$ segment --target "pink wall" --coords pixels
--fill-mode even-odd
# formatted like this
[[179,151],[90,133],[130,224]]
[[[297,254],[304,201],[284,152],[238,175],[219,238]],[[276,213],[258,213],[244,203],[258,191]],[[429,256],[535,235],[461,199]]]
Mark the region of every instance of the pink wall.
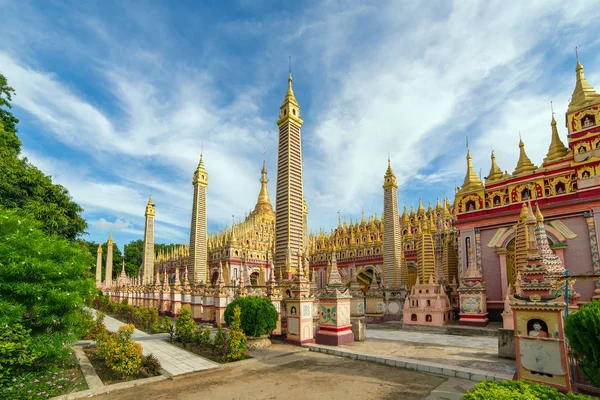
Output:
[[499,258],[494,249],[488,247],[487,245],[495,234],[497,230],[496,228],[493,229],[481,230],[481,248],[482,260],[483,276],[486,286],[488,301],[492,300],[502,300],[502,294],[501,296],[502,286],[500,271],[500,265]]
[[[582,274],[587,273],[593,270],[588,230],[586,222],[583,216],[576,216],[578,217],[564,218],[560,219],[578,236],[571,240],[567,240],[567,247],[564,252],[565,256],[565,268],[570,270],[570,274]],[[581,294],[580,301],[589,301],[594,293],[594,280],[580,281],[576,282],[575,287],[576,291]]]

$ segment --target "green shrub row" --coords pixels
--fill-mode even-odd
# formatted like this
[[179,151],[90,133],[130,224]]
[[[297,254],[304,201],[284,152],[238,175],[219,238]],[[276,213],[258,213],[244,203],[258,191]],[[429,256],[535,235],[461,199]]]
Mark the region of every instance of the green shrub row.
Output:
[[123,322],[130,323],[140,330],[153,333],[171,333],[172,329],[172,321],[167,317],[159,317],[158,310],[153,308],[137,307],[127,304],[127,299],[120,302],[111,302],[108,296],[98,296],[94,302],[94,307],[99,310],[115,316],[115,317]]

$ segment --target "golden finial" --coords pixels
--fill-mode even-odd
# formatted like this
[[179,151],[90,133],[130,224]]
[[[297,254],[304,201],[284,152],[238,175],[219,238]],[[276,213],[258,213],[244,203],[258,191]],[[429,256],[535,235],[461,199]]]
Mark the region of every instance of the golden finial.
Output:
[[386,189],[393,188],[397,189],[398,185],[397,184],[396,177],[393,172],[391,165],[391,160],[389,156],[388,157],[388,165],[384,178],[384,183],[383,188]]
[[600,101],[600,96],[587,81],[584,74],[584,69],[578,58],[578,52],[576,47],[576,57],[577,61],[576,66],[576,83],[568,109],[568,111],[572,111],[590,104]]
[[469,192],[478,190],[483,189],[483,184],[473,168],[471,154],[470,156],[470,151],[468,148],[468,138],[467,141],[467,157],[466,155],[467,163],[467,172],[462,186],[459,192],[463,193],[465,192]]
[[112,232],[110,232],[109,237],[107,243],[108,246],[113,246],[113,242],[114,244],[112,237]]
[[557,128],[557,124],[554,117],[554,113],[552,104],[552,100],[551,103],[552,116],[551,125],[552,132],[551,139],[551,143],[548,150],[547,154],[543,162],[545,164],[552,161],[559,159],[566,156],[569,152],[569,151],[561,140]]
[[492,149],[491,156],[491,167],[490,172],[487,178],[486,179],[486,183],[494,181],[499,179],[503,177],[503,173],[501,169],[498,166],[496,162],[496,158],[493,150]]
[[153,194],[150,194],[145,213],[145,216],[155,216],[155,205],[153,204],[152,195]]
[[436,211],[438,211],[442,209],[441,202],[440,204],[440,199],[441,198],[437,197],[436,207]]
[[102,253],[102,245],[100,244],[99,243],[97,251],[98,253]]
[[534,172],[537,168],[531,161],[527,155],[524,148],[524,143],[520,137],[519,146],[520,150],[520,154],[518,162],[516,167],[512,175],[518,175],[527,172]]
[[519,218],[521,222],[525,222],[526,218],[527,220],[528,210],[527,203],[525,202],[522,203],[522,208],[520,213],[520,217]]
[[194,185],[199,184],[202,186],[207,186],[208,184],[208,175],[204,165],[203,158],[203,153],[201,152],[198,166],[194,173],[193,182]]

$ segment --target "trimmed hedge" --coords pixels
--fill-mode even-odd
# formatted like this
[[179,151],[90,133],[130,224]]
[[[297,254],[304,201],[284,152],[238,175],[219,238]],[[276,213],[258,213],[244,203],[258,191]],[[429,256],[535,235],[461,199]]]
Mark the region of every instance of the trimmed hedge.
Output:
[[477,384],[463,396],[462,400],[556,400],[591,400],[591,398],[583,395],[577,395],[571,392],[565,394],[552,387],[521,380],[515,381],[504,381],[500,382],[494,381],[482,381]]
[[239,297],[229,304],[226,309],[224,314],[224,318],[228,326],[231,326],[233,319],[233,312],[236,306],[239,306],[241,311],[241,327],[246,336],[254,337],[258,337],[269,334],[275,329],[278,319],[278,312],[270,301],[264,297],[258,297],[249,296],[245,297]]

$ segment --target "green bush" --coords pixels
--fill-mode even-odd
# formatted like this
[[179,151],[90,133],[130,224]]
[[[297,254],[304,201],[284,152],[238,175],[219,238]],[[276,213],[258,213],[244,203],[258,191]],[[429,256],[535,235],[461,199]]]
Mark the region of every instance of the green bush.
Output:
[[229,331],[227,335],[225,354],[225,359],[228,361],[235,361],[247,358],[248,351],[247,348],[247,339],[245,334],[241,327],[241,310],[239,306],[236,306],[233,311],[233,315],[229,327]]
[[570,392],[566,394],[560,392],[556,389],[545,385],[537,384],[522,380],[515,381],[504,381],[500,382],[494,381],[482,381],[478,383],[461,398],[464,400],[557,400],[589,400],[589,397],[581,395],[576,395]]
[[199,327],[196,329],[195,336],[195,344],[204,349],[210,349],[211,347],[211,338],[210,340],[211,331],[210,327]]
[[218,354],[223,355],[225,342],[225,337],[223,329],[220,323],[217,323],[217,331],[214,340],[214,351]]
[[2,324],[0,327],[0,382],[6,381],[11,377],[18,373],[22,372],[25,368],[30,366],[38,356],[30,347],[31,339],[29,330],[25,329],[19,324],[12,325]]
[[229,304],[225,311],[224,318],[228,326],[232,324],[233,311],[235,307],[239,306],[241,310],[241,328],[247,336],[254,337],[270,334],[276,327],[278,319],[278,315],[277,311],[267,297],[257,297],[249,296],[247,297],[239,297]]
[[152,354],[147,354],[149,355],[143,357],[142,363],[142,367],[146,372],[148,375],[155,376],[160,374],[161,366],[160,362],[157,357],[156,357]]
[[70,355],[69,345],[81,336],[88,319],[84,310],[85,300],[96,293],[95,285],[88,267],[93,264],[93,257],[77,243],[59,237],[45,234],[34,219],[0,207],[0,324],[14,325],[19,324],[25,329],[30,330],[31,340],[31,348],[39,353],[38,365],[45,363],[53,363]]
[[194,337],[194,333],[196,329],[196,324],[191,315],[191,311],[189,307],[185,306],[186,307],[182,307],[180,315],[177,319],[175,325],[175,336],[177,340],[185,344],[191,342]]
[[578,365],[585,376],[595,387],[600,387],[600,301],[592,301],[581,306],[577,312],[570,314],[567,319],[565,325],[565,334],[568,339],[570,345],[576,355]]
[[132,341],[131,336],[134,331],[134,326],[131,324],[120,326],[118,333],[109,333],[104,340],[97,342],[99,354],[105,359],[107,365],[110,369],[124,377],[127,377],[139,373],[142,366],[142,349],[141,345]]

